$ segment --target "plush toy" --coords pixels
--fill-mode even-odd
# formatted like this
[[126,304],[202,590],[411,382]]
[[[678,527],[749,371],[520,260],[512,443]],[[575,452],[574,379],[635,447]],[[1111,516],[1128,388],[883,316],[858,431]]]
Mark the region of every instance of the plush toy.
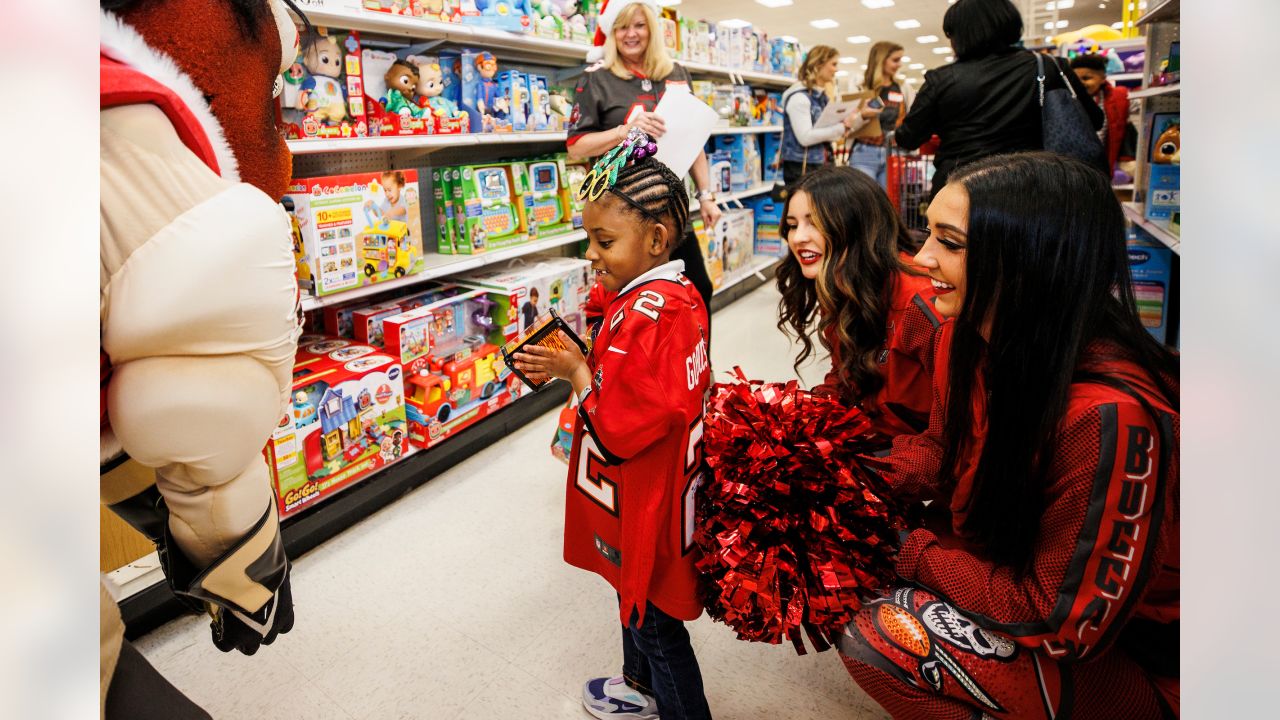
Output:
[[460,110],[455,102],[443,96],[444,91],[443,74],[439,63],[432,59],[410,57],[410,61],[415,62],[418,72],[419,79],[416,87],[416,101],[419,107],[429,110],[438,117],[446,119],[466,117],[466,113]]
[[303,82],[297,109],[308,112],[317,121],[333,125],[339,124],[348,117],[345,91],[340,80],[343,70],[343,51],[335,39],[325,34],[314,39],[303,55],[303,63],[310,76]]
[[383,103],[386,112],[398,114],[404,117],[420,118],[423,114],[423,109],[409,99],[414,97],[420,79],[418,67],[408,61],[396,60],[384,75],[387,88]]
[[1180,125],[1175,124],[1170,126],[1157,138],[1152,155],[1151,162],[1155,164],[1180,164]]

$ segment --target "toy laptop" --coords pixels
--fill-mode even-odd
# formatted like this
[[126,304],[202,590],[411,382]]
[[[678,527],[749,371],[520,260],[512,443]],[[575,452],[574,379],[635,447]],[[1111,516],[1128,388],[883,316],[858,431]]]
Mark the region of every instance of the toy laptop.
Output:
[[415,274],[425,267],[417,174],[415,170],[399,170],[385,173],[365,173],[337,176],[294,179],[290,184],[283,205],[293,207],[292,213],[301,233],[305,257],[309,263],[314,295],[322,296]]
[[364,137],[370,132],[366,120],[361,46],[358,32],[334,32],[324,28],[316,28],[316,37],[310,42],[302,43],[294,63],[285,74],[279,106],[281,126],[287,139]]
[[541,160],[527,163],[525,173],[527,188],[525,195],[526,211],[530,217],[530,236],[545,237],[554,236],[572,231],[575,225],[571,214],[569,188],[563,160]]
[[409,447],[401,366],[390,357],[369,346],[342,339],[324,338],[300,346],[293,371],[292,406],[284,412],[265,450],[276,486],[280,517],[288,517],[328,497],[403,456]]
[[524,173],[513,172],[512,166],[505,164],[462,167],[454,189],[455,219],[459,233],[455,245],[455,252],[462,254],[476,254],[518,245],[527,241],[528,231],[522,187],[517,184]]

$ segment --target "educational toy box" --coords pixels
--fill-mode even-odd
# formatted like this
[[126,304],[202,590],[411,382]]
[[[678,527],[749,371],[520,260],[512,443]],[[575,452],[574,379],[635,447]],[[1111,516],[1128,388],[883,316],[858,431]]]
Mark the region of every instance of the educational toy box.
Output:
[[714,289],[720,288],[724,281],[724,262],[723,247],[716,233],[709,231],[702,220],[695,215],[691,223],[694,234],[699,244],[702,253],[706,271]]
[[590,170],[589,166],[583,163],[565,163],[565,173],[568,185],[570,207],[572,223],[575,229],[583,227],[582,213],[586,202],[579,197],[579,192],[588,175]]
[[[709,165],[709,174],[711,189],[718,193],[728,193],[733,191],[732,174],[732,155],[726,151],[713,151],[707,153]],[[712,147],[716,146],[714,138],[707,143]]]
[[1145,215],[1147,219],[1168,221],[1180,208],[1180,113],[1157,113],[1152,116],[1150,144],[1148,150],[1148,171]]
[[284,75],[284,83],[279,105],[281,128],[288,139],[364,137],[369,132],[365,114],[364,86],[360,40],[357,32],[333,32],[325,28],[317,28],[317,37],[302,45],[294,63]]
[[346,340],[309,336],[307,344],[300,344],[293,371],[292,404],[284,413],[265,450],[276,487],[280,517],[287,517],[329,497],[401,457],[409,449],[401,365],[375,348]]
[[455,221],[457,228],[456,252],[462,254],[475,254],[514,246],[528,241],[528,225],[524,197],[524,173],[519,164],[493,164],[495,165],[461,166],[454,189]]
[[724,254],[724,269],[726,276],[732,276],[751,265],[754,248],[755,230],[754,213],[750,208],[733,208],[725,211],[715,228],[720,240]]
[[736,134],[734,135],[717,135],[713,137],[716,153],[727,153],[730,161],[730,191],[737,192],[746,190],[762,182],[761,161],[757,140],[754,135]]
[[450,184],[450,178],[455,169],[451,167],[437,167],[431,169],[428,179],[429,187],[423,187],[424,194],[429,189],[433,204],[433,220],[435,233],[437,252],[441,254],[454,254],[456,239],[454,220],[453,190]]
[[761,162],[763,181],[768,182],[776,182],[782,180],[781,133],[764,133],[761,137],[762,151]]
[[571,232],[575,227],[569,193],[569,185],[563,158],[552,158],[532,161],[524,164],[523,173],[525,186],[524,203],[529,219],[529,235],[531,240],[537,237],[544,238]]
[[502,334],[502,343],[516,338],[552,307],[579,335],[585,331],[584,308],[591,283],[589,275],[590,262],[583,259],[540,255],[531,255],[497,267],[485,268],[456,278],[457,282],[468,287],[486,290],[496,305],[493,316]]
[[548,79],[544,76],[529,73],[525,75],[527,88],[528,110],[527,129],[533,131],[559,131],[564,130],[560,114],[552,112]]
[[755,236],[753,247],[753,254],[780,257],[785,257],[788,251],[780,232],[784,206],[783,202],[774,200],[768,194],[745,200],[744,204],[754,212]]
[[452,21],[470,25],[494,28],[519,33],[532,33],[534,14],[531,0],[459,0]]
[[384,323],[387,350],[400,360],[405,370],[406,404],[410,440],[416,447],[430,447],[505,406],[518,396],[521,386],[505,365],[499,352],[501,337],[493,316],[496,304],[487,291],[450,284],[441,288],[441,298],[434,302],[386,319]]
[[1171,250],[1140,228],[1134,227],[1130,231],[1127,247],[1135,297],[1141,321],[1150,333],[1160,342],[1167,342],[1170,310],[1170,295],[1173,255]]
[[292,213],[298,224],[311,274],[314,295],[322,296],[419,273],[425,266],[417,173],[413,170],[393,171],[298,179],[292,180],[282,204],[293,207]]
[[416,15],[415,10],[418,4],[418,0],[362,0],[361,4],[364,10],[400,15],[411,16]]
[[[372,320],[380,320],[387,316],[386,310],[397,310],[402,312],[439,300],[441,284],[431,281],[409,294],[384,293],[368,298],[364,298],[325,307],[322,314],[324,331],[329,336],[351,339],[364,338],[381,338],[381,328],[369,325]],[[358,330],[357,325],[364,325]]]
[[497,74],[499,97],[495,104],[494,114],[498,122],[508,126],[512,131],[524,131],[528,129],[528,117],[529,113],[528,102],[529,94],[526,74],[517,70],[507,70]]

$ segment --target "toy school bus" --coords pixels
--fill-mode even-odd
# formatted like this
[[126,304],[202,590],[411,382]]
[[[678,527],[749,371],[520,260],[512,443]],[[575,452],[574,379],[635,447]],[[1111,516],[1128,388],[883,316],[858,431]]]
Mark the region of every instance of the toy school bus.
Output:
[[361,233],[358,239],[361,249],[361,258],[365,275],[371,278],[376,275],[402,277],[408,273],[414,261],[412,245],[408,241],[408,227],[404,222],[383,220],[379,224],[367,226]]

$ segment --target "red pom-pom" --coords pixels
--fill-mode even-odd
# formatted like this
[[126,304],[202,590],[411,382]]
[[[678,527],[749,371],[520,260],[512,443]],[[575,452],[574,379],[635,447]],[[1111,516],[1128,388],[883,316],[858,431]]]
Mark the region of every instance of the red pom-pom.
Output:
[[700,596],[710,616],[734,628],[740,639],[777,644],[787,637],[803,655],[802,627],[818,651],[829,648],[863,603],[891,581],[899,531],[907,526],[900,507],[888,494],[885,482],[864,467],[858,456],[883,445],[883,438],[873,435],[869,419],[858,409],[845,408],[835,399],[802,391],[794,381],[784,384],[749,383],[737,369],[739,383],[714,385],[705,420],[705,454],[711,473],[700,493],[695,538],[702,551]]

